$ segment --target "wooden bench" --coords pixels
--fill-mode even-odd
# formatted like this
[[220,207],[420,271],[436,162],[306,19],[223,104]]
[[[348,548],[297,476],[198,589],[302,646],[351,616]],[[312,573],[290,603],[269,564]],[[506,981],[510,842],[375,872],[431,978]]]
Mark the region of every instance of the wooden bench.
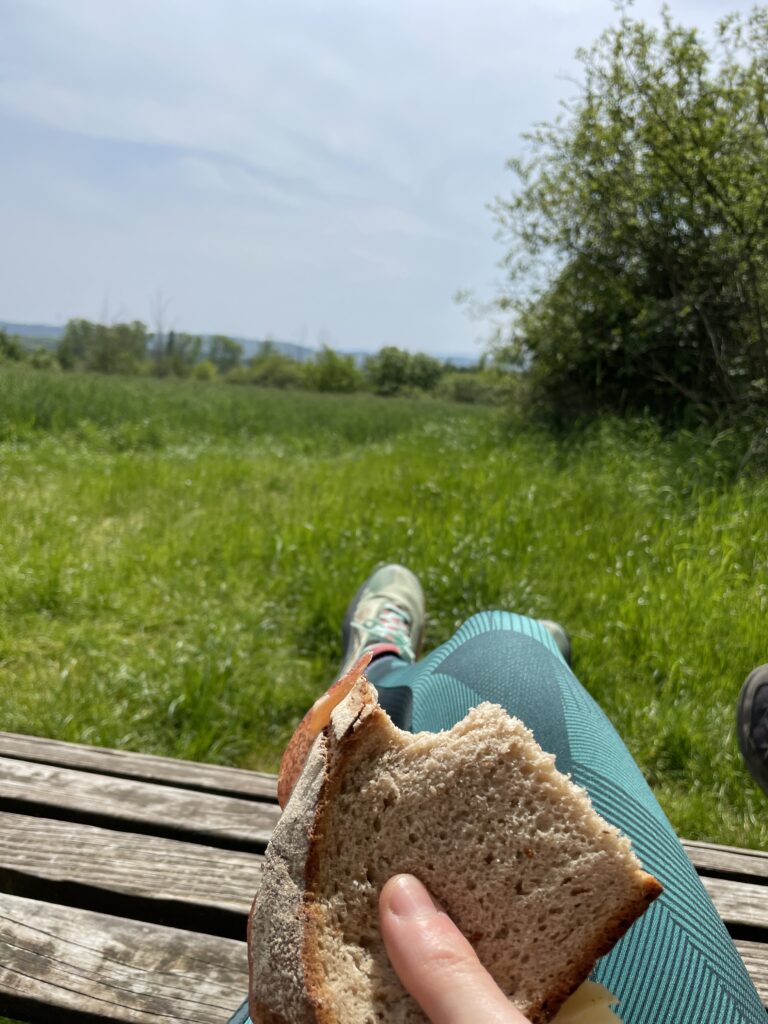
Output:
[[[257,884],[263,851],[278,816],[274,776],[9,734],[0,732],[0,1014],[28,1022],[185,1022],[189,1024],[223,1024],[244,998],[247,985],[245,930],[250,901]],[[763,999],[768,1004],[768,854],[698,843],[684,844],[731,933]]]

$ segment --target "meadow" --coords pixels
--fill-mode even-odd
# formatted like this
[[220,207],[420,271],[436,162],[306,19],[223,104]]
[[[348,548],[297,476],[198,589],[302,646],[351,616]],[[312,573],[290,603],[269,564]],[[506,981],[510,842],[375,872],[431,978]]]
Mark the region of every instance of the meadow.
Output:
[[580,434],[555,439],[493,409],[437,402],[280,392],[218,384],[57,374],[0,368],[0,703],[4,730],[275,771],[284,743],[307,706],[333,677],[341,654],[339,624],[358,582],[381,560],[402,560],[422,577],[428,601],[427,650],[442,642],[467,616],[483,608],[507,608],[564,622],[574,638],[574,669],[623,734],[672,821],[683,836],[767,848],[766,800],[741,765],[734,733],[735,697],[748,670],[768,659],[768,479],[738,470],[742,441],[735,432],[663,434],[649,421],[603,422]]

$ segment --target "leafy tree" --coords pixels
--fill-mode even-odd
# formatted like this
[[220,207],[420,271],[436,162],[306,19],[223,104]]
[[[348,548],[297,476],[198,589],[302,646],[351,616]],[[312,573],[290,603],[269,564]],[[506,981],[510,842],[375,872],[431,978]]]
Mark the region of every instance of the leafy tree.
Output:
[[18,338],[8,334],[5,329],[0,328],[0,362],[16,362],[23,361],[25,357],[25,351]]
[[375,355],[368,358],[365,363],[365,372],[373,390],[380,395],[395,395],[405,390],[415,388],[427,391],[434,390],[444,370],[443,363],[423,353],[412,354],[394,346],[388,346],[383,348]]
[[325,392],[350,393],[358,390],[362,387],[363,378],[360,371],[357,367],[353,356],[339,354],[327,346],[323,346],[312,362],[307,365],[307,380],[308,386],[318,391]]
[[367,359],[365,363],[365,371],[373,389],[377,394],[386,396],[396,394],[410,384],[410,357],[409,353],[394,346],[385,346],[375,355]]
[[67,370],[81,364],[87,369],[108,373],[120,372],[127,373],[135,372],[146,354],[147,333],[144,325],[138,322],[109,326],[95,323],[82,319],[69,320],[57,351],[59,362]]
[[155,348],[155,359],[153,371],[156,375],[161,377],[172,375],[183,377],[190,375],[198,362],[203,344],[203,339],[198,336],[180,332],[170,331],[163,349]]
[[58,359],[63,369],[72,369],[79,364],[84,364],[93,341],[93,336],[96,325],[84,319],[73,319],[68,321],[63,337],[57,349]]
[[86,369],[106,373],[121,373],[130,374],[138,372],[146,357],[148,337],[146,326],[138,321],[108,326],[81,319],[69,320],[57,351],[58,359],[63,369],[70,369],[82,364]]
[[95,324],[91,333],[86,351],[86,368],[104,373],[117,373],[132,374],[138,372],[140,366],[146,357],[148,334],[145,325],[137,320],[131,323],[116,324],[111,326]]
[[175,334],[173,354],[174,365],[181,368],[178,375],[186,375],[199,360],[203,345],[203,340],[200,336],[183,333]]
[[243,354],[243,346],[231,338],[221,335],[216,335],[210,341],[206,356],[217,368],[220,374],[225,374],[239,365]]
[[414,387],[427,391],[431,391],[435,389],[444,370],[444,365],[438,360],[424,353],[415,353],[410,357],[409,376],[409,383]]
[[622,412],[647,409],[670,420],[688,412],[711,418],[750,406],[768,393],[768,18],[768,8],[761,7],[745,18],[732,14],[718,24],[716,43],[709,48],[696,30],[675,25],[665,8],[660,31],[622,14],[618,27],[607,30],[590,50],[579,53],[584,72],[583,90],[558,119],[530,132],[531,158],[509,162],[520,180],[516,193],[494,206],[507,254],[508,285],[498,304],[512,315],[512,329],[503,340],[506,353],[528,370],[533,398],[560,420],[604,408]]
[[[300,388],[306,385],[306,371],[304,366],[297,361],[281,353],[272,342],[268,340],[263,343],[250,362],[248,377],[249,382],[260,386],[280,388]],[[241,382],[231,373],[228,378],[236,382]]]

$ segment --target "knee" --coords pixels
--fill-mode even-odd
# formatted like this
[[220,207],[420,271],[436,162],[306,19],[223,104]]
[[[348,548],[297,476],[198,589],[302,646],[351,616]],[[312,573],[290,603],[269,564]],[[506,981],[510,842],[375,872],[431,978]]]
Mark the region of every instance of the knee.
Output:
[[525,641],[532,640],[543,645],[546,649],[559,658],[561,653],[552,635],[539,620],[513,612],[502,610],[493,610],[476,613],[464,622],[456,636],[464,640],[492,634],[499,639],[494,640],[494,644],[507,645],[511,651],[517,650],[523,637]]

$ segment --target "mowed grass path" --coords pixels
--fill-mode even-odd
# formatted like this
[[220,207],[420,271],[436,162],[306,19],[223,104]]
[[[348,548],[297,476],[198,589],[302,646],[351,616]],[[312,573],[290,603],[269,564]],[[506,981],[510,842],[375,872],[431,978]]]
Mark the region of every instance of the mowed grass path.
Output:
[[768,482],[735,474],[734,438],[661,437],[650,425],[606,425],[577,440],[558,441],[522,428],[503,432],[493,411],[423,402],[263,392],[216,385],[61,376],[2,370],[0,378],[0,695],[3,729],[272,770],[297,720],[333,676],[340,656],[339,624],[348,600],[363,576],[380,560],[402,560],[422,576],[429,602],[427,649],[438,645],[471,613],[486,608],[507,608],[564,621],[574,637],[574,669],[625,737],[677,829],[688,837],[768,847],[768,805],[741,765],[734,734],[734,702],[745,674],[768,657]]

